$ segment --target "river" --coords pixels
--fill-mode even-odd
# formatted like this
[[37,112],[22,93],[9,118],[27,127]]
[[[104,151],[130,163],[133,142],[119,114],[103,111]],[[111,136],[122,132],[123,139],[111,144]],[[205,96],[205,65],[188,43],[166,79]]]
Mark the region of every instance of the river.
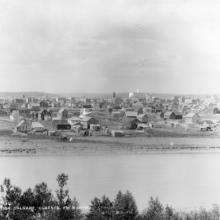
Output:
[[34,185],[43,181],[47,182],[49,187],[54,191],[57,187],[56,178],[59,173],[64,172],[69,175],[68,187],[70,191],[71,197],[76,196],[79,201],[81,206],[85,207],[89,205],[91,200],[96,196],[100,197],[105,194],[113,199],[119,189],[123,191],[128,190],[132,192],[136,200],[139,210],[143,210],[147,205],[150,196],[157,197],[165,204],[169,204],[178,209],[193,209],[201,206],[209,208],[212,204],[216,203],[220,204],[220,153],[203,153],[199,152],[187,153],[157,153],[126,155],[116,155],[112,154],[92,155],[48,156],[4,156],[0,157],[0,183],[6,177],[10,178],[13,184],[19,186],[24,190],[30,187],[34,187]]

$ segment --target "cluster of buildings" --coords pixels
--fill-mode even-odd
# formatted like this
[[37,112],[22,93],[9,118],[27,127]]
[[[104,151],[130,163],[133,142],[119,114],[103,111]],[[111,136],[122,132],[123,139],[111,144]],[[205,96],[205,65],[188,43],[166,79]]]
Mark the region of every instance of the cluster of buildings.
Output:
[[181,128],[184,130],[194,129],[198,131],[218,131],[220,122],[220,100],[214,96],[176,96],[154,95],[142,93],[132,93],[121,95],[115,93],[111,96],[103,98],[71,97],[42,97],[38,98],[34,97],[10,98],[1,97],[0,102],[0,117],[6,117],[15,123],[15,132],[32,133],[38,132],[49,134],[58,131],[67,131],[71,132],[75,135],[112,135],[122,134],[129,130],[138,131],[152,128],[153,129],[172,129]]

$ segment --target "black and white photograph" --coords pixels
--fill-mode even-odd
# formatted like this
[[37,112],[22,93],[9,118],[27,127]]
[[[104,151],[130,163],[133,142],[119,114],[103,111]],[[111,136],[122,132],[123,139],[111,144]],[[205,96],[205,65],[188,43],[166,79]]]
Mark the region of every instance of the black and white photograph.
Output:
[[220,1],[214,0],[0,0],[0,220],[220,220]]

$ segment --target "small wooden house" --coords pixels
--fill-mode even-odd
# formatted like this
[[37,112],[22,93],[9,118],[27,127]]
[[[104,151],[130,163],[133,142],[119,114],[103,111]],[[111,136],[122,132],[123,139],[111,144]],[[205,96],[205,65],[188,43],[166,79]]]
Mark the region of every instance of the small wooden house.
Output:
[[127,129],[137,129],[138,125],[139,122],[140,124],[140,121],[136,118],[123,117],[122,121],[123,125],[124,128]]
[[189,124],[198,123],[200,119],[200,118],[199,114],[195,113],[189,113],[185,115],[184,114],[183,118],[185,122],[185,123]]
[[31,129],[31,121],[27,120],[21,120],[16,126],[14,130],[15,132],[28,133],[30,130],[31,132],[32,127]]
[[84,130],[85,129],[90,129],[90,125],[93,124],[99,124],[99,121],[93,117],[85,116],[81,117],[80,118],[80,122],[82,125]]
[[139,116],[137,117],[140,122],[143,123],[147,123],[149,120],[149,118],[147,114],[139,114],[141,115],[137,115]]
[[176,111],[166,111],[163,116],[164,119],[167,120],[169,119],[174,120],[181,120],[183,117],[181,113]]

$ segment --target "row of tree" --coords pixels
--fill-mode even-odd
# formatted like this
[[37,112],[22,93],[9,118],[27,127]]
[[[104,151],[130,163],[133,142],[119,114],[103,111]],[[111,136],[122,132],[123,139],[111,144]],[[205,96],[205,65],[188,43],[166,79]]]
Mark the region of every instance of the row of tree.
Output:
[[119,191],[112,202],[108,197],[104,196],[101,198],[94,198],[91,202],[89,210],[87,213],[83,213],[80,209],[79,204],[76,198],[70,199],[69,192],[66,188],[68,177],[69,176],[63,173],[57,176],[58,188],[54,196],[46,183],[37,184],[33,189],[30,188],[22,193],[20,188],[12,185],[10,179],[5,179],[0,187],[1,191],[1,202],[0,219],[27,220],[45,219],[48,220],[220,220],[220,209],[218,206],[214,206],[212,210],[200,209],[202,210],[191,212],[178,212],[168,205],[164,207],[158,199],[150,198],[148,205],[145,211],[139,214],[135,200],[132,194],[128,191],[124,193]]

